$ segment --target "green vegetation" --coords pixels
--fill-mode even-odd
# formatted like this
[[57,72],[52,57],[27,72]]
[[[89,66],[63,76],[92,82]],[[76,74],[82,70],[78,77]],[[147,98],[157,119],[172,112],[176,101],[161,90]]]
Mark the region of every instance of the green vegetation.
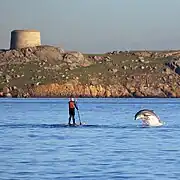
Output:
[[[2,75],[0,78],[1,83],[0,85],[1,89],[5,84],[4,80],[7,75],[11,77],[10,81],[9,79],[10,86],[15,86],[22,87],[26,84],[39,83],[45,84],[54,82],[58,82],[62,83],[72,79],[77,79],[84,84],[89,84],[91,79],[95,78],[100,81],[106,84],[112,83],[112,80],[116,79],[119,81],[124,81],[125,77],[129,77],[133,75],[147,74],[156,74],[156,76],[161,75],[167,61],[167,58],[144,58],[144,62],[140,62],[137,58],[138,57],[133,55],[129,56],[122,54],[119,55],[111,55],[109,61],[99,60],[94,60],[88,59],[93,62],[92,65],[85,67],[78,67],[74,69],[70,70],[68,65],[62,65],[62,67],[60,63],[56,64],[54,63],[52,64],[47,62],[43,64],[38,61],[31,61],[26,63],[20,64],[9,64],[1,67]],[[104,54],[100,55],[99,53],[98,57],[105,57],[108,56]],[[85,54],[85,57],[93,56]]]

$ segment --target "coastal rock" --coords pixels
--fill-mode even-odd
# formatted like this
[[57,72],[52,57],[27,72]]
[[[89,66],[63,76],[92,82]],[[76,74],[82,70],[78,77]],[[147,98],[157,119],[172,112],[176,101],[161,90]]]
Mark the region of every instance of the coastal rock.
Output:
[[159,88],[150,87],[142,86],[141,86],[139,90],[140,93],[143,94],[144,97],[166,97],[165,93]]
[[5,79],[7,83],[13,78],[11,76],[7,74],[6,76],[5,74]]
[[104,97],[105,96],[105,92],[106,92],[105,88],[100,85],[99,85],[96,87],[97,91],[97,96],[100,97]]
[[111,96],[114,97],[126,97],[131,96],[127,89],[123,86],[121,85],[110,85],[106,88],[109,93],[110,91]]
[[85,86],[84,91],[84,96],[86,97],[90,97],[91,95],[91,94],[90,90],[88,86]]
[[92,64],[89,60],[84,57],[82,53],[78,52],[68,52],[70,53],[66,53],[63,57],[63,61],[67,63],[67,64],[75,67],[78,66],[86,67],[91,65]]
[[164,72],[169,75],[172,74],[172,70],[170,68],[166,68],[165,67]]
[[12,94],[11,93],[7,93],[6,95],[5,93],[5,97],[7,97],[11,98],[12,96]]
[[51,46],[41,46],[37,47],[29,48],[30,53],[35,55],[38,59],[47,60],[51,62],[55,61],[59,61],[63,60],[63,52],[62,54],[60,50],[59,49],[59,48]]
[[168,63],[169,67],[175,72],[180,75],[180,59],[178,60],[173,60]]
[[141,92],[137,90],[137,92],[136,90],[133,94],[133,97],[144,97],[144,96]]
[[106,90],[105,93],[105,97],[111,97],[112,96],[110,90]]
[[0,97],[4,97],[4,94],[1,90],[0,93]]
[[97,95],[97,90],[95,86],[91,85],[90,84],[89,90],[90,88],[90,93],[92,97],[96,97]]
[[140,52],[135,52],[134,55],[138,56],[141,60],[142,58],[143,57],[150,57],[154,54],[151,52],[146,51],[142,51]]
[[29,90],[28,93],[33,95],[36,97],[56,97],[58,96],[67,97],[72,95],[78,97],[180,97],[180,90],[179,86],[174,87],[166,86],[163,84],[159,84],[159,86],[155,88],[150,86],[141,85],[138,87],[135,83],[131,85],[132,84],[127,85],[127,87],[124,86],[119,84],[115,85],[111,85],[105,86],[98,84],[100,85],[84,85],[80,84],[77,82],[68,82],[70,83],[61,84],[57,84],[57,83],[53,84],[45,85],[34,86],[31,93]]
[[117,73],[118,71],[119,70],[114,68],[112,69],[107,70],[112,73]]
[[144,57],[139,57],[139,62],[144,63],[145,59],[144,61]]
[[10,91],[9,87],[6,87],[6,85],[3,89],[3,94],[8,94]]
[[[180,51],[173,52],[169,51],[165,52],[146,52],[148,51],[137,52],[125,51],[127,52],[116,51],[112,52],[112,56],[106,54],[96,55],[89,55],[78,52],[69,52],[58,49],[60,48],[49,46],[40,46],[36,47],[32,47],[15,50],[4,50],[0,52],[0,75],[1,81],[0,85],[3,96],[10,95],[14,97],[66,97],[71,95],[85,97],[180,97],[180,78],[179,73],[180,61],[178,56],[180,56]],[[14,84],[18,86],[18,88],[13,88]],[[169,61],[169,63],[164,63]]]

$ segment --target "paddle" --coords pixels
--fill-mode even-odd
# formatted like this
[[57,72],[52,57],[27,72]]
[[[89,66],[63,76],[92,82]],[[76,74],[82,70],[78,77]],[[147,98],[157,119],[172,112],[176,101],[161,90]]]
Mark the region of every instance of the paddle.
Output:
[[[80,115],[79,109],[77,109],[79,121],[80,123],[80,125],[82,125]],[[76,105],[77,103],[77,98],[76,100]]]
[[82,125],[81,121],[80,116],[79,110],[77,110],[79,119],[80,125]]

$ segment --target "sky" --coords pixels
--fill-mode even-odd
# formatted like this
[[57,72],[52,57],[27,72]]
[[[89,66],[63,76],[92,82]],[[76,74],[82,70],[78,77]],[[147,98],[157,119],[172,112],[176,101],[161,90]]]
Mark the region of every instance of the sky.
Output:
[[10,34],[12,30],[19,29],[35,29],[41,32],[41,43],[43,44],[57,46],[69,50],[79,51],[85,53],[103,53],[115,50],[157,50],[180,49],[180,0],[0,0],[0,49],[6,49],[10,47]]

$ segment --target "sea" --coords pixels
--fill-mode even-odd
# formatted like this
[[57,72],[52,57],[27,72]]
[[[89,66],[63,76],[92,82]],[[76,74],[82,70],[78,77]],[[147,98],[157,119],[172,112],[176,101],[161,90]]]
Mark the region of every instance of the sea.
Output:
[[[86,180],[99,180],[122,179],[145,180],[175,180],[180,179],[180,99],[172,98],[77,98],[77,104],[79,108],[79,114],[76,110],[76,123],[82,122],[83,126],[68,126],[68,98],[42,98],[22,99],[0,98],[0,179],[3,180],[64,180],[68,179],[73,180],[77,179]],[[140,109],[149,109],[153,110],[165,124],[160,127],[144,127],[140,120],[134,120],[134,116]]]

